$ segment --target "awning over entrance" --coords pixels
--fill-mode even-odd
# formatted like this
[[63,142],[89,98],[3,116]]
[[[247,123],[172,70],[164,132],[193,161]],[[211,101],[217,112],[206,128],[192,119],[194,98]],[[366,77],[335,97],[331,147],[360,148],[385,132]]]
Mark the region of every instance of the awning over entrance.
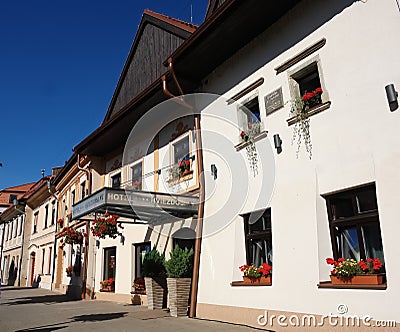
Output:
[[195,196],[181,195],[157,192],[139,191],[111,188],[105,187],[72,206],[72,219],[75,220],[93,213],[104,213],[117,214],[122,217],[126,217],[151,222],[157,222],[175,217],[183,219],[197,215],[199,198]]

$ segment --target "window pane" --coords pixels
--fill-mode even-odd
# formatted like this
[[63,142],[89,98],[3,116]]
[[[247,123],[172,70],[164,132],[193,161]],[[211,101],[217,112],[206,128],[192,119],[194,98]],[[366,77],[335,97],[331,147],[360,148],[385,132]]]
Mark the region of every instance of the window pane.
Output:
[[381,233],[379,223],[369,223],[362,226],[362,235],[364,243],[366,255],[366,258],[379,258],[384,265],[383,245],[382,244]]
[[117,174],[111,178],[112,180],[112,188],[120,188],[121,180],[121,174],[119,174],[121,173]]
[[255,239],[249,241],[249,247],[248,249],[251,254],[250,259],[251,261],[247,263],[249,264],[253,264],[257,266],[259,266],[263,263],[267,263],[271,265],[272,265],[272,249],[271,242],[265,239],[255,240]]
[[331,201],[333,219],[341,219],[349,217],[356,215],[353,208],[353,204],[352,197],[351,195],[344,196],[346,195],[342,195],[341,197],[332,198]]
[[142,164],[141,162],[133,166],[132,167],[132,185],[133,189],[138,190],[142,190]]
[[374,189],[370,189],[372,190],[367,190],[357,193],[356,198],[358,213],[368,212],[371,211],[377,210],[377,205],[376,194]]
[[249,232],[252,233],[257,233],[261,232],[270,231],[271,229],[271,216],[269,212],[265,212],[259,219],[252,223],[251,216],[249,219]]
[[144,278],[143,264],[143,260],[146,253],[151,250],[151,246],[150,243],[145,243],[147,244],[136,245],[136,262],[135,267],[136,265],[135,272],[135,278]]
[[173,144],[174,154],[174,163],[176,164],[185,159],[189,159],[189,136],[186,136],[186,137],[177,142],[178,143]]
[[353,228],[347,228],[337,229],[338,235],[338,241],[340,248],[341,256],[346,259],[353,258],[351,259],[360,260],[360,251],[358,238],[357,234],[357,230],[354,226]]

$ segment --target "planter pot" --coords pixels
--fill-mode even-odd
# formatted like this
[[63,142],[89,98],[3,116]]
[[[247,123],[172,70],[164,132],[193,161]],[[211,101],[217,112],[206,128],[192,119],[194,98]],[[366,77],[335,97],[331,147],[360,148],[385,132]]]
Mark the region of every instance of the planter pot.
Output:
[[243,276],[243,282],[246,284],[271,284],[272,282],[272,276],[270,275],[266,276],[263,276],[259,278],[252,278]]
[[383,278],[384,274],[372,274],[368,275],[357,275],[349,278],[330,275],[331,283],[337,285],[378,285],[383,284]]
[[167,294],[167,290],[166,279],[161,277],[155,278],[145,277],[145,284],[146,288],[145,292],[147,296],[148,302],[148,309],[154,310],[155,309],[161,309],[166,307]]
[[72,276],[72,272],[68,273],[66,273],[67,277],[71,277]]
[[106,286],[102,287],[100,291],[103,292],[113,292],[115,291],[115,287],[113,286]]
[[189,297],[191,286],[191,278],[167,278],[168,292],[170,309],[170,313],[172,317],[186,316],[188,308]]

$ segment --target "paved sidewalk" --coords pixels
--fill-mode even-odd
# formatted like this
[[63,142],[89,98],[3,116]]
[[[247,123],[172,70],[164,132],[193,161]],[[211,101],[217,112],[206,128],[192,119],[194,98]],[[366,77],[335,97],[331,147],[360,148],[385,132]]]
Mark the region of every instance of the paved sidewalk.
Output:
[[20,288],[10,287],[2,287],[0,302],[0,332],[23,332],[36,331],[45,332],[61,330],[66,331],[138,331],[142,332],[151,331],[186,331],[190,332],[223,331],[251,332],[260,330],[230,324],[196,319],[182,318],[174,318],[161,311],[153,312],[144,307],[96,300],[80,301],[71,301],[66,296],[43,289]]

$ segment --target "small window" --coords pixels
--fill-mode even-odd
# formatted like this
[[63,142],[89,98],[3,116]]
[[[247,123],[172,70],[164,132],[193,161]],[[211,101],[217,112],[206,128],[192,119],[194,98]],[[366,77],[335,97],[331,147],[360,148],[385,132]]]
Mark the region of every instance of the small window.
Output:
[[137,190],[142,190],[143,187],[142,182],[142,176],[143,178],[142,169],[143,169],[142,162],[139,162],[131,167],[132,181],[132,189]]
[[49,206],[47,204],[45,207],[45,211],[44,224],[43,229],[47,228],[48,227],[47,222],[48,224],[48,216],[49,210],[48,212],[49,208],[48,210]]
[[76,195],[75,190],[72,190],[71,193],[70,202],[71,202],[70,206],[71,204],[71,208],[75,203]]
[[335,259],[342,257],[346,259],[351,258],[357,260],[369,258],[379,258],[384,265],[384,257],[380,226],[375,184],[371,184],[360,188],[348,190],[344,192],[330,195],[325,197],[327,205],[330,229],[332,237],[331,240],[333,252]]
[[48,265],[47,273],[50,274],[51,274],[52,257],[52,247],[49,247]]
[[82,198],[83,200],[86,196],[86,181],[83,181],[80,185],[81,200]]
[[56,204],[54,200],[52,203],[52,210],[51,221],[51,225],[54,225],[55,224],[56,214]]
[[33,232],[33,234],[37,233],[37,229],[38,219],[39,212],[36,212],[34,215],[33,226],[32,234]]
[[43,248],[42,251],[42,261],[41,268],[41,272],[42,276],[44,274],[45,258],[45,248]]
[[238,109],[238,115],[240,131],[244,130],[246,132],[251,136],[258,135],[261,131],[261,119],[258,95],[248,100],[243,102],[241,106]]
[[189,145],[189,135],[187,135],[175,143],[173,143],[173,164],[177,164],[183,160],[189,160],[189,152],[190,154]]
[[265,212],[254,212],[249,214],[243,215],[244,221],[246,252],[246,258],[248,266],[249,265],[253,264],[259,267],[262,263],[266,263],[272,266],[272,243],[271,220],[271,209],[267,209]]
[[121,173],[119,173],[111,177],[111,184],[112,188],[120,188],[121,182]]
[[10,194],[9,198],[9,202],[10,204],[14,204],[14,200],[17,200],[17,195],[11,194]]
[[296,107],[302,107],[302,111],[307,111],[321,104],[326,99],[326,92],[322,88],[322,80],[320,71],[318,65],[318,60],[314,60],[306,65],[294,72],[290,73],[291,91],[292,99],[300,101],[295,103]]

